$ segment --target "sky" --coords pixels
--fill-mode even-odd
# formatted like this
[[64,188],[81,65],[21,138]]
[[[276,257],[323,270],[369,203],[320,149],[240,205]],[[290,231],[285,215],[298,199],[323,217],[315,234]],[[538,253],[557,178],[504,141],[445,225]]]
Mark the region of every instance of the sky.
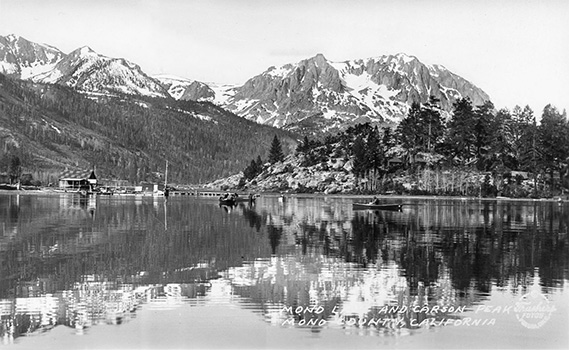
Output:
[[322,53],[329,61],[341,61],[400,53],[416,56],[423,63],[440,64],[483,89],[498,109],[529,105],[539,116],[545,105],[552,104],[560,110],[569,109],[569,1],[561,0],[251,0],[0,0],[0,35],[16,34],[34,42],[50,44],[67,53],[86,45],[104,56],[125,58],[139,65],[148,75],[168,74],[206,82],[241,84],[270,67],[293,63]]

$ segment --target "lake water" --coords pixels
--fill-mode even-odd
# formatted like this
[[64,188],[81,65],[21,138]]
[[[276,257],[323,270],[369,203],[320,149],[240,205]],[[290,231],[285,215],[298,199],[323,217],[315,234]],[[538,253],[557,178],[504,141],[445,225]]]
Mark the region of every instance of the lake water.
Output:
[[352,210],[352,202],[364,202],[363,198],[261,196],[253,206],[244,203],[234,208],[220,207],[215,200],[181,196],[166,198],[115,196],[101,196],[85,199],[69,194],[30,195],[0,194],[0,347],[19,349],[226,348],[343,348],[568,348],[569,311],[569,241],[569,204],[543,201],[491,201],[451,199],[385,199],[405,204],[403,212]]

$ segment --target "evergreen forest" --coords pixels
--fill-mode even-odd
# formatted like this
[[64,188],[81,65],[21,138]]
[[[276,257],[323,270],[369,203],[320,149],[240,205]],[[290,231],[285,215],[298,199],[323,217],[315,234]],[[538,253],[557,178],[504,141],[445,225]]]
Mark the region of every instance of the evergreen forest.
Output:
[[243,168],[252,157],[267,149],[275,135],[279,136],[286,152],[296,148],[295,138],[288,132],[248,121],[207,102],[179,101],[172,99],[164,99],[127,96],[101,96],[85,95],[68,88],[57,85],[36,84],[11,78],[0,74],[0,173],[8,180],[12,181],[21,176],[37,184],[56,183],[59,175],[64,169],[95,169],[99,179],[121,179],[135,185],[143,181],[155,182],[163,179],[166,161],[169,161],[168,182],[186,184],[201,183],[233,174]]
[[[358,182],[358,193],[394,193],[428,195],[449,195],[527,197],[549,197],[562,194],[569,188],[568,168],[569,160],[569,127],[566,111],[561,112],[549,104],[544,108],[539,121],[530,106],[496,110],[491,101],[475,107],[467,97],[456,101],[450,114],[443,112],[436,99],[432,98],[425,104],[414,103],[407,114],[398,125],[379,127],[366,123],[348,127],[344,131],[321,138],[310,138],[306,136],[296,149],[296,155],[306,167],[317,166],[325,171],[337,158],[351,163],[351,170]],[[261,160],[253,160],[244,171],[245,180],[250,180],[263,171]]]

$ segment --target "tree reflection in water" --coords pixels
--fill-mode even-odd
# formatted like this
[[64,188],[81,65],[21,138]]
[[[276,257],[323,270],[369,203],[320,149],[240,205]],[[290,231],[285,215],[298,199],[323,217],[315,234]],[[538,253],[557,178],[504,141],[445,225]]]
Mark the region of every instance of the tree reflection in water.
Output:
[[[293,236],[296,250],[281,246],[276,256],[261,267],[257,263],[255,275],[247,275],[248,285],[235,285],[236,291],[261,307],[269,314],[273,313],[278,323],[305,324],[308,320],[335,319],[334,308],[339,306],[343,313],[344,327],[350,318],[358,321],[388,319],[392,321],[371,326],[385,331],[397,323],[411,329],[427,319],[432,323],[460,317],[459,313],[441,311],[434,306],[471,307],[487,298],[493,288],[511,288],[511,294],[526,293],[537,278],[542,286],[543,294],[554,288],[561,288],[567,277],[567,226],[566,206],[543,202],[519,203],[444,201],[419,201],[403,213],[384,211],[368,211],[354,212],[349,220],[344,220],[328,213],[319,215],[314,212],[324,213],[318,200],[299,202],[299,206],[285,213],[280,221],[286,236]],[[323,312],[315,314],[311,308],[315,305],[323,305]],[[414,311],[416,305],[427,306],[428,311]],[[241,269],[234,266],[231,276],[237,275]],[[383,308],[387,306],[400,306],[387,312]],[[280,222],[277,216],[272,222]]]
[[[121,198],[97,198],[82,203],[72,196],[0,196],[0,217],[4,223],[0,244],[0,314],[2,318],[0,336],[16,337],[38,329],[46,330],[59,323],[81,330],[99,322],[118,323],[126,322],[141,304],[175,305],[194,301],[213,292],[208,282],[223,281],[241,304],[261,310],[268,322],[288,326],[311,323],[311,329],[337,326],[389,333],[417,328],[424,319],[435,321],[460,317],[460,313],[437,310],[435,306],[469,307],[484,300],[494,288],[509,288],[511,294],[524,293],[538,278],[544,294],[563,287],[568,272],[567,206],[549,202],[493,202],[446,200],[415,200],[403,212],[375,211],[351,211],[351,199],[292,198],[280,203],[277,198],[261,197],[253,207],[241,204],[228,213],[212,201],[180,198],[161,199]],[[427,305],[429,311],[418,311],[413,307]]]

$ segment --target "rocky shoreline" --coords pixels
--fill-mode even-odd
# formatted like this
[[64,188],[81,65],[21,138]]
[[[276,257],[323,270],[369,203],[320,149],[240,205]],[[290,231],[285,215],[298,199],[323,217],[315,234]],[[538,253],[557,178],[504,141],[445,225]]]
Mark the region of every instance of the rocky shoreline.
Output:
[[[368,197],[372,195],[390,198],[449,198],[499,200],[542,201],[568,201],[569,197],[567,194],[548,197],[512,196],[499,195],[489,196],[483,196],[478,193],[474,195],[470,193],[452,195],[421,193],[413,190],[424,184],[423,179],[413,179],[409,176],[400,176],[394,181],[399,183],[400,192],[394,191],[384,192],[362,191],[357,185],[357,180],[350,170],[351,162],[337,159],[324,164],[319,164],[309,167],[301,167],[301,159],[289,155],[283,162],[267,165],[263,171],[253,179],[246,181],[242,172],[226,178],[217,180],[203,186],[207,189],[222,191],[233,191],[306,195],[336,195],[344,197]],[[478,173],[469,173],[463,181],[483,186],[484,174]]]
[[275,164],[267,165],[263,171],[253,179],[249,181],[244,181],[244,176],[242,172],[232,176],[214,181],[205,185],[206,188],[221,190],[241,190],[257,192],[277,192],[300,193],[345,194],[353,194],[356,190],[355,186],[356,180],[354,175],[349,172],[350,168],[350,162],[345,162],[339,159],[324,165],[320,164],[308,167],[301,166],[301,159],[289,155],[283,162],[279,162]]

